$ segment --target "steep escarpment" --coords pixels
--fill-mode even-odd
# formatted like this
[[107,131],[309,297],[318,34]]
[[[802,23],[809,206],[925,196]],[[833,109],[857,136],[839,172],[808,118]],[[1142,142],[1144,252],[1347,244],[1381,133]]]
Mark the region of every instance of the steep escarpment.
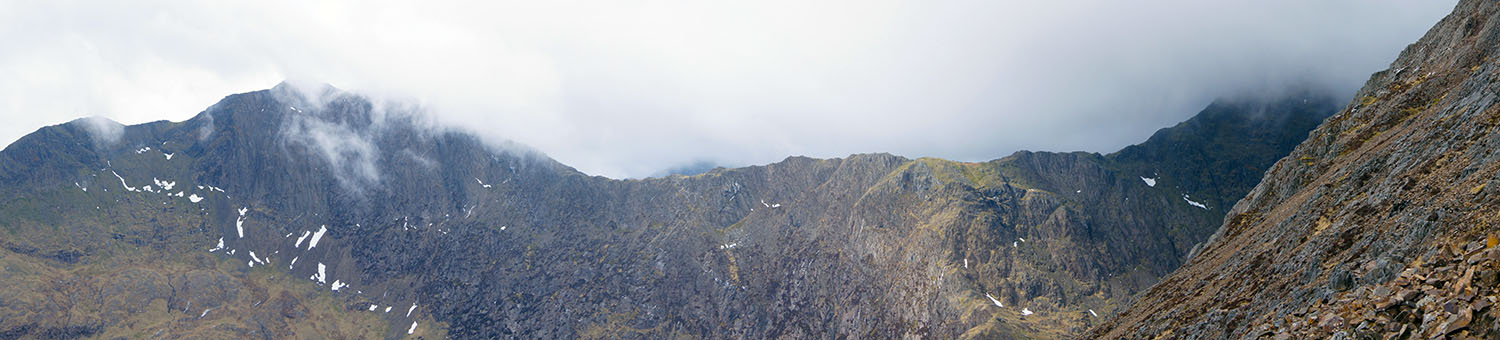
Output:
[[1497,189],[1500,112],[1495,54],[1500,40],[1500,7],[1494,1],[1463,1],[1419,41],[1407,47],[1388,70],[1375,73],[1349,106],[1312,132],[1309,138],[1267,172],[1262,182],[1232,209],[1221,228],[1183,268],[1165,278],[1122,315],[1093,330],[1091,337],[1112,338],[1252,339],[1257,338],[1499,338],[1496,280],[1500,250],[1496,250]]
[[1333,110],[1330,97],[1302,92],[1279,98],[1217,102],[1197,117],[1116,154],[1021,152],[994,161],[973,163],[872,154],[836,159],[793,157],[770,165],[714,170],[691,176],[620,180],[588,176],[519,145],[489,145],[468,134],[434,128],[417,115],[330,88],[305,91],[282,87],[230,96],[191,120],[120,127],[82,121],[43,129],[0,151],[0,228],[5,282],[23,283],[0,286],[0,308],[0,335],[23,338],[110,337],[273,337],[314,334],[361,338],[581,338],[1062,337],[1081,332],[1172,270],[1224,217],[1228,204],[1250,189],[1249,174],[1261,173]]

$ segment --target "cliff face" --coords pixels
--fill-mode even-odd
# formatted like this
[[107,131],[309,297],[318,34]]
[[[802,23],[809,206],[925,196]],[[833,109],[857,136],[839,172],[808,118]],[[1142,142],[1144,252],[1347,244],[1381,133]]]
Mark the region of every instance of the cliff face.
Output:
[[1079,333],[1178,266],[1193,245],[1207,238],[1232,202],[1249,190],[1253,180],[1335,109],[1329,97],[1302,93],[1273,100],[1221,101],[1193,119],[1115,154],[1021,152],[995,161],[968,163],[875,154],[825,160],[795,157],[774,164],[641,180],[615,180],[585,175],[523,147],[485,144],[470,135],[431,128],[418,116],[376,106],[354,95],[327,88],[311,95],[283,87],[230,96],[191,120],[121,127],[116,139],[84,121],[45,128],[0,151],[0,266],[0,338],[200,336],[280,338],[311,334],[351,337],[561,338],[1060,337]]
[[1461,1],[1453,12],[1403,52],[1388,70],[1374,74],[1350,105],[1312,132],[1310,137],[1268,171],[1261,183],[1231,210],[1222,227],[1185,266],[1156,285],[1124,314],[1092,330],[1091,337],[1113,338],[1252,339],[1270,335],[1276,338],[1500,338],[1495,307],[1500,253],[1495,249],[1500,165],[1496,151],[1500,141],[1496,80],[1500,67],[1492,59],[1500,42],[1500,6],[1492,1]]

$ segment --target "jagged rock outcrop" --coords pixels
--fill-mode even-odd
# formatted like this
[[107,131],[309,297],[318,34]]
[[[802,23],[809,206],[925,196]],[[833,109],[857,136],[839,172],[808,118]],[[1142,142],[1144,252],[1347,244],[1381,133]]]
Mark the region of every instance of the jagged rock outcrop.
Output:
[[1125,313],[1093,330],[1089,337],[1147,339],[1203,339],[1312,338],[1361,339],[1500,338],[1496,309],[1497,229],[1500,189],[1499,134],[1500,114],[1499,68],[1494,59],[1500,39],[1500,3],[1465,0],[1415,44],[1408,46],[1388,70],[1375,73],[1349,106],[1312,132],[1309,138],[1273,167],[1251,193],[1236,205],[1212,239],[1183,267],[1157,284]]
[[[1332,98],[1307,92],[1274,99],[1220,101],[1190,120],[1115,154],[1022,152],[990,162],[970,163],[870,154],[838,159],[791,158],[773,164],[662,178],[619,180],[588,176],[518,145],[489,145],[468,134],[429,127],[420,116],[388,108],[331,88],[308,92],[282,87],[230,96],[191,120],[122,127],[117,140],[100,140],[97,124],[72,123],[43,129],[0,151],[0,221],[5,283],[0,291],[0,335],[33,338],[70,336],[283,337],[304,332],[352,337],[559,338],[734,338],[915,337],[925,338],[1060,337],[1079,333],[1178,266],[1193,246],[1209,236],[1231,202],[1249,190],[1253,180],[1335,109]],[[56,302],[85,292],[122,290],[91,304]]]

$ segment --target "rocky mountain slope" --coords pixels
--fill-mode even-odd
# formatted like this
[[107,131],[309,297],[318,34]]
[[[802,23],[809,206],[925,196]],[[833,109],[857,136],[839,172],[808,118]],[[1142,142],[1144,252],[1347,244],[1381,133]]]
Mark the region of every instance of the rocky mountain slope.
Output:
[[41,129],[0,151],[0,318],[0,338],[402,338],[736,338],[917,337],[921,338],[1062,337],[1081,332],[1180,265],[1190,249],[1213,232],[1230,204],[1245,194],[1260,175],[1336,108],[1332,98],[1307,92],[1269,100],[1222,100],[1197,116],[1116,154],[1020,152],[995,161],[970,163],[869,154],[839,159],[790,158],[774,164],[630,181],[588,176],[521,146],[487,144],[468,134],[435,128],[420,116],[330,88],[303,91],[285,86],[229,96],[189,121],[123,126],[89,119]]
[[1250,194],[1233,207],[1220,230],[1185,266],[1156,285],[1125,313],[1093,330],[1089,337],[1147,339],[1297,339],[1308,338],[1359,339],[1500,338],[1500,310],[1495,309],[1500,266],[1496,223],[1500,221],[1500,154],[1498,71],[1494,58],[1500,38],[1500,5],[1493,1],[1464,0],[1420,40],[1406,48],[1388,70],[1375,73],[1349,106],[1312,132],[1311,136],[1272,168]]

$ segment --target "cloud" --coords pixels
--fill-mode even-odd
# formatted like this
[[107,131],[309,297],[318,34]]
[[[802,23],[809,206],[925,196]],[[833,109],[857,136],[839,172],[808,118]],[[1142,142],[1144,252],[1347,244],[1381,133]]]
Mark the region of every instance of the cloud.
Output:
[[[379,166],[382,162],[381,151],[375,141],[388,123],[389,112],[384,107],[372,105],[361,98],[324,86],[299,84],[275,87],[271,93],[278,103],[287,107],[277,135],[283,146],[296,146],[326,162],[330,173],[344,189],[361,196],[370,188],[379,184],[382,177]],[[357,112],[369,114],[348,114]],[[300,157],[299,153],[290,157]]]
[[88,132],[96,150],[103,150],[113,146],[120,141],[124,133],[124,126],[118,122],[102,117],[93,116],[75,120],[70,123],[83,127]]
[[1146,138],[1154,130],[1185,119],[1214,98],[1308,82],[1347,95],[1451,9],[1454,1],[1340,0],[1198,1],[1176,0],[1118,1],[779,1],[715,2],[669,0],[574,2],[539,1],[457,2],[155,2],[122,4],[55,1],[0,4],[0,41],[8,42],[0,64],[0,140],[7,143],[40,126],[93,114],[129,123],[186,119],[227,94],[269,88],[284,79],[328,83],[388,102],[407,102],[427,108],[438,124],[474,132],[497,144],[513,139],[588,173],[630,178],[701,162],[728,165],[766,163],[792,155],[834,157],[866,151],[984,161],[1021,149],[1111,151]]

